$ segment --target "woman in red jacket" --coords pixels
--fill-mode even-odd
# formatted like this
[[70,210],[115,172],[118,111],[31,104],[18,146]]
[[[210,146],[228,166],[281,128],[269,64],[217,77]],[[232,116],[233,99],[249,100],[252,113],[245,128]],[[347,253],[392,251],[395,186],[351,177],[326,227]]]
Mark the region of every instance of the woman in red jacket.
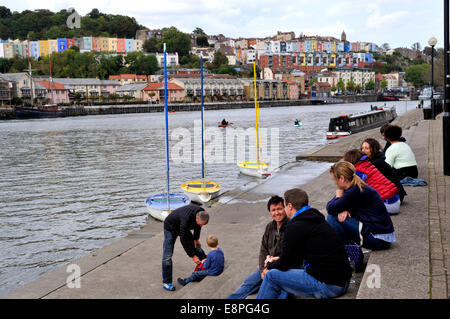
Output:
[[369,160],[368,156],[359,150],[355,149],[345,153],[344,160],[350,162],[355,166],[357,175],[367,184],[376,190],[382,198],[390,215],[398,214],[400,209],[400,198],[398,188],[377,169]]

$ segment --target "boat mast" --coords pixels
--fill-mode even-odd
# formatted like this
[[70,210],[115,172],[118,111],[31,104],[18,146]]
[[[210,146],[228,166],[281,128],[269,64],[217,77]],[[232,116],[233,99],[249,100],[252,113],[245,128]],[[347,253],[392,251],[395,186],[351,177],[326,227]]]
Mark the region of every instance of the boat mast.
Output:
[[33,86],[32,73],[30,57],[30,47],[29,34],[27,34],[27,38],[28,54],[28,70],[30,78],[30,104],[32,108],[33,106],[33,99],[34,101],[33,94]]
[[164,87],[165,97],[164,95],[165,101],[165,126],[166,130],[165,134],[166,140],[166,153],[167,187],[167,210],[170,210],[170,199],[169,201],[170,193],[170,178],[169,151],[169,146],[168,125],[168,100],[167,79],[167,73],[166,52],[166,43],[164,43]]
[[257,100],[257,92],[256,73],[256,63],[255,60],[253,64],[254,70],[254,92],[255,98],[254,96],[255,104],[255,117],[256,137],[256,143],[257,159],[258,163],[260,161],[259,150],[259,106]]
[[205,146],[204,141],[204,106],[203,87],[203,59],[201,55],[200,59],[201,77],[201,107],[202,127],[202,172],[203,188],[205,188],[205,171],[204,150]]
[[49,56],[49,64],[50,70],[49,68],[50,74],[50,85],[52,100],[52,104],[55,104],[53,97],[54,97],[54,86],[52,76],[51,59],[51,53]]

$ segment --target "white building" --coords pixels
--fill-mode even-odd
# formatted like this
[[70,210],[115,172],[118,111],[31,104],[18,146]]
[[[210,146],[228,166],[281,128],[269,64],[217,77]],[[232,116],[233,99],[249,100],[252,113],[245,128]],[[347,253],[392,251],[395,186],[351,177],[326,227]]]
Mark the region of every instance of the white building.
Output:
[[[178,53],[176,52],[174,53],[167,53],[167,67],[174,67],[179,65],[179,60]],[[164,53],[156,53],[155,55],[158,62],[159,67],[164,67]]]
[[375,82],[375,72],[371,71],[372,70],[356,69],[357,70],[351,69],[337,69],[337,70],[333,72],[336,76],[338,81],[341,80],[347,85],[348,82],[352,80],[355,84],[356,86],[360,86],[364,89],[366,84],[371,81]]

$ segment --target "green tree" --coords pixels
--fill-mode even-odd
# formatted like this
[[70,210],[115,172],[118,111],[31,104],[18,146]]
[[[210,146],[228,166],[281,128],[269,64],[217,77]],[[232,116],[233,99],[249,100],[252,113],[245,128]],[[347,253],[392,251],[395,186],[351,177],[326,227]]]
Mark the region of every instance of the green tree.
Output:
[[355,82],[352,80],[351,80],[347,82],[346,89],[351,92],[354,92],[356,88]]
[[407,82],[411,82],[413,83],[415,87],[421,87],[425,85],[426,84],[425,77],[431,65],[427,64],[420,64],[418,65],[410,65],[406,70],[405,79]]
[[387,89],[388,83],[386,79],[385,79],[383,79],[380,83],[380,87],[383,91],[386,87]]
[[149,53],[154,53],[158,52],[157,41],[158,40],[154,37],[151,37],[143,43],[143,48],[144,52]]
[[218,50],[215,54],[211,65],[213,69],[217,69],[221,67],[223,65],[228,65],[228,58],[223,54],[219,51]]
[[339,79],[338,83],[337,81],[337,87],[341,93],[342,92],[345,90],[345,84],[343,80],[342,79]]
[[166,48],[168,52],[176,52],[179,54],[180,58],[184,56],[188,56],[191,49],[191,45],[190,36],[180,31],[174,27],[171,27],[163,32],[163,37],[158,42],[158,48],[161,53],[163,50],[163,44],[166,43]]
[[370,91],[376,90],[375,89],[375,82],[371,80],[365,84],[365,90]]

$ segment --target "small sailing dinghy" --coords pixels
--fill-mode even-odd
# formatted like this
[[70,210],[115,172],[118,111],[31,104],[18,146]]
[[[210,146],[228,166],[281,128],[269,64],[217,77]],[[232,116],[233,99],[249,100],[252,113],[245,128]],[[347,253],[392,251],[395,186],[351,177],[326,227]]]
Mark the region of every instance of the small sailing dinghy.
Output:
[[166,161],[167,183],[167,193],[164,193],[151,196],[146,199],[146,205],[150,215],[157,220],[164,221],[167,216],[174,210],[183,206],[189,205],[191,201],[189,197],[184,194],[170,192],[170,176],[169,153],[169,145],[168,122],[168,102],[167,81],[166,44],[164,44],[164,66],[165,88],[165,130],[166,152]]
[[221,188],[219,184],[213,181],[206,181],[205,164],[205,158],[204,151],[205,147],[204,132],[204,117],[203,82],[203,60],[201,56],[201,108],[202,130],[202,180],[193,181],[189,182],[183,184],[182,187],[184,194],[190,197],[192,201],[201,204],[206,203],[217,196]]
[[253,65],[254,67],[254,82],[255,104],[255,116],[256,138],[256,153],[257,161],[248,161],[240,162],[237,164],[242,174],[254,177],[263,178],[271,175],[269,172],[269,164],[264,162],[260,160],[260,134],[259,132],[260,128],[260,124],[259,105],[257,99],[256,69],[256,64],[255,61]]

